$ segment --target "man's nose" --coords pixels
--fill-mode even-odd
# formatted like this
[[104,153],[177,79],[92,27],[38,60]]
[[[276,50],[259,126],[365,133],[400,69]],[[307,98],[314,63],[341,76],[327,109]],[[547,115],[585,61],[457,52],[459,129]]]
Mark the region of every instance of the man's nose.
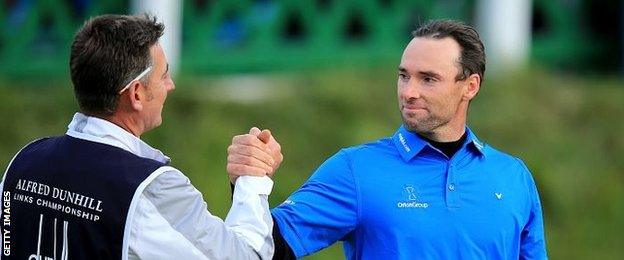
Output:
[[175,82],[174,84],[173,80],[169,80],[171,81],[167,83],[167,91],[169,92],[175,89]]
[[421,92],[420,86],[418,85],[416,80],[410,80],[404,87],[402,90],[401,96],[406,99],[420,98]]

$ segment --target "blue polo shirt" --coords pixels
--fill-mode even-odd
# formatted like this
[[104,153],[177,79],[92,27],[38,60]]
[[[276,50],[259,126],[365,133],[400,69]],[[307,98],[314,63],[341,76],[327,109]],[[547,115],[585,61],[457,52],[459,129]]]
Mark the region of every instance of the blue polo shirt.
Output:
[[402,125],[392,137],[341,150],[322,164],[308,180],[281,205],[271,211],[282,235],[298,257],[309,255],[338,241],[343,241],[345,256],[350,259],[547,259],[546,253],[541,206],[534,180],[524,163],[519,159],[501,152],[483,143],[467,128],[467,138],[461,149],[450,159],[415,134],[408,131]]

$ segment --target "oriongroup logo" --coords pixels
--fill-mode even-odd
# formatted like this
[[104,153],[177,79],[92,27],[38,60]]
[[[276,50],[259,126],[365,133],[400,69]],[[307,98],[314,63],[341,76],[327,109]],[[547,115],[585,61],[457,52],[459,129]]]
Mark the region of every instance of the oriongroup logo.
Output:
[[404,189],[403,190],[404,198],[408,200],[406,201],[400,201],[397,203],[397,207],[400,208],[428,208],[429,204],[425,202],[420,202],[418,201],[417,190],[411,185],[405,185]]
[[416,199],[416,194],[413,192],[415,192],[413,187],[411,186],[407,186],[406,185],[405,190],[408,194],[408,199],[412,201],[415,201]]

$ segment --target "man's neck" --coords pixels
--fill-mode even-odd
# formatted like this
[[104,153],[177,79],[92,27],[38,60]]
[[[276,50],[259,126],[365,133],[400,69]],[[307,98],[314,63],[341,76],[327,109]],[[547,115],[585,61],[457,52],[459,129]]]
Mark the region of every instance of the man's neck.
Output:
[[121,116],[114,114],[110,116],[100,117],[99,118],[106,120],[120,127],[126,131],[132,134],[138,138],[140,138],[140,136],[143,132],[142,130],[141,132],[141,127],[132,118],[128,116]]
[[447,122],[430,131],[426,132],[417,132],[422,136],[430,140],[438,142],[451,142],[459,140],[464,134],[466,130],[467,114],[467,109],[468,103],[464,102],[459,105],[455,114],[450,121]]
[[466,123],[458,124],[456,126],[452,126],[451,123],[446,125],[429,132],[422,132],[416,133],[427,139],[437,142],[453,142],[458,140],[465,134],[466,128]]
[[447,142],[441,142],[432,140],[419,134],[422,138],[426,140],[429,144],[439,150],[443,153],[449,158],[451,158],[463,145],[464,144],[467,137],[467,134],[464,130],[464,133],[456,140],[451,141]]

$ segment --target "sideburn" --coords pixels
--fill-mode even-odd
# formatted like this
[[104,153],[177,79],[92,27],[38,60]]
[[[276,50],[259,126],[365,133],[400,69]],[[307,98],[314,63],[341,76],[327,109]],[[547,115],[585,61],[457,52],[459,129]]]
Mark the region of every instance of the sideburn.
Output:
[[150,85],[145,84],[144,87],[146,95],[147,101],[152,101],[154,99],[154,95],[149,86]]
[[152,91],[149,91],[149,89],[146,93],[147,101],[152,101],[154,99],[154,95],[153,95]]

